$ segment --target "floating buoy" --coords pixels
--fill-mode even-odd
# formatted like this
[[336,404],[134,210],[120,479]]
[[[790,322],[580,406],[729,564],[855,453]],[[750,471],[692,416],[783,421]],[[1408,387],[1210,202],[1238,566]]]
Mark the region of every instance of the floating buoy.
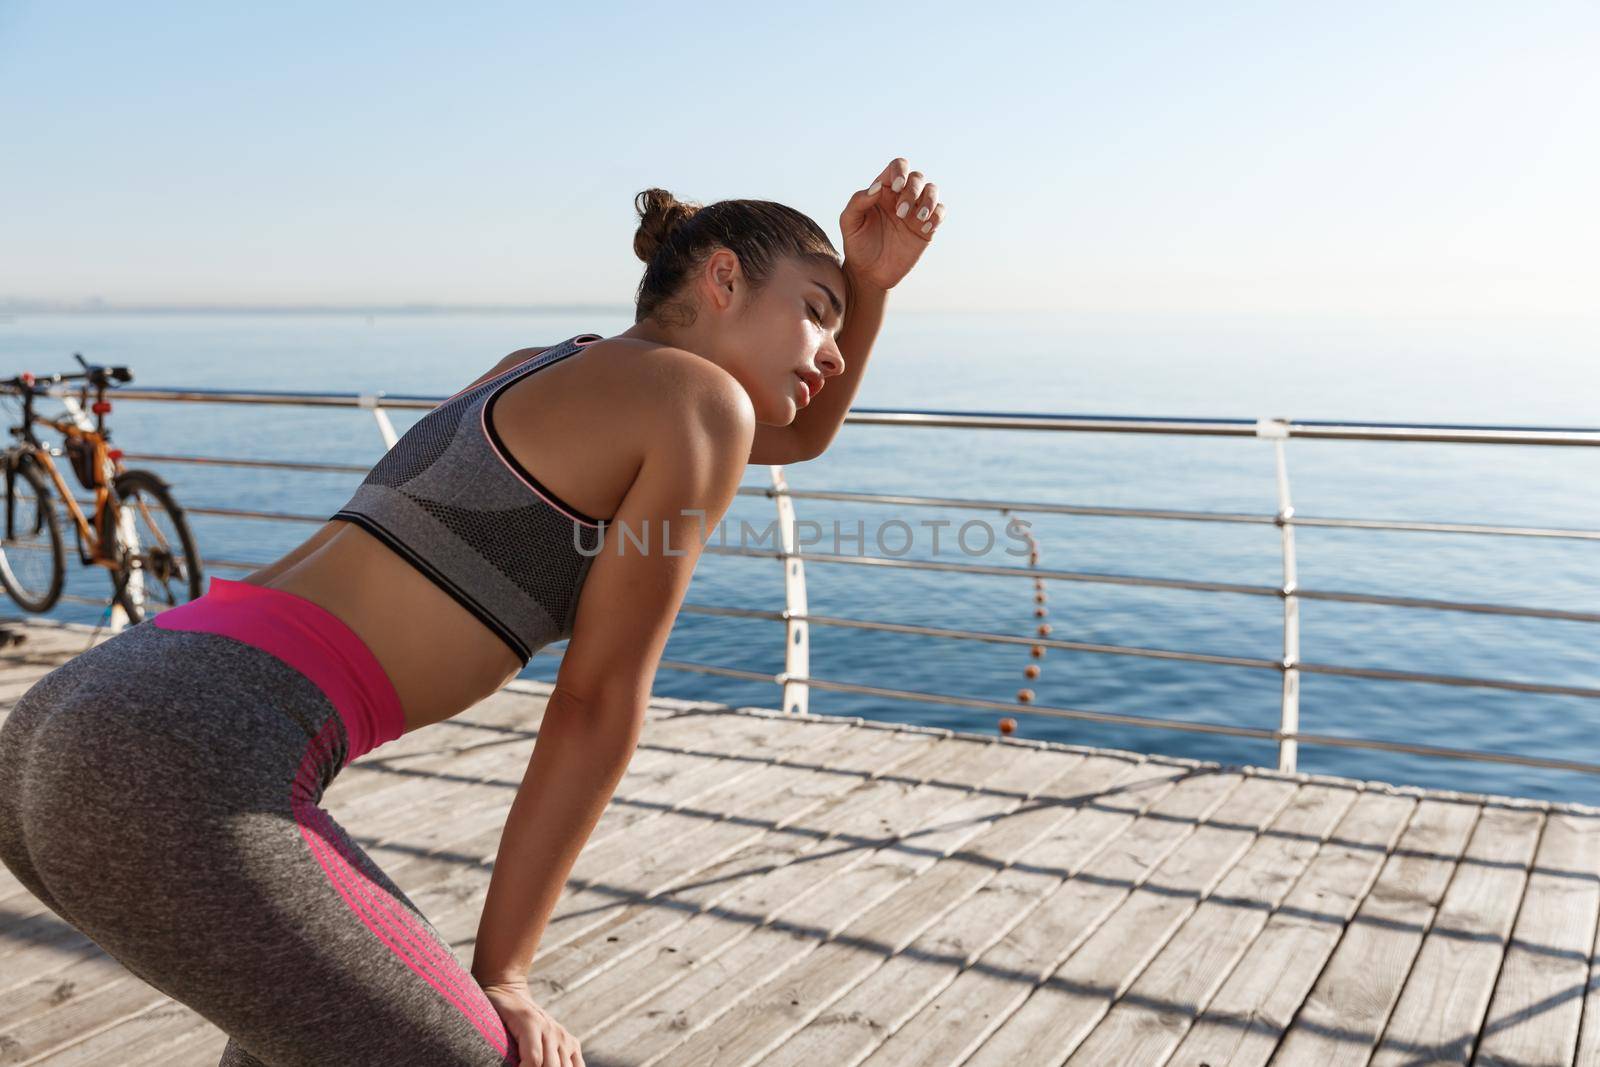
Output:
[[1037,632],[1041,635],[1048,635],[1052,632],[1050,624],[1046,623],[1041,623],[1038,627]]
[[1018,701],[1022,703],[1031,703],[1034,697],[1034,692],[1030,689],[1025,688],[1018,691],[1017,696]]
[[1016,720],[1010,717],[1006,717],[999,720],[999,728],[1001,733],[1007,735],[1014,733],[1016,726]]
[[1042,618],[1046,617],[1048,613],[1046,608],[1042,607],[1037,607],[1034,613],[1036,618]]
[[1040,674],[1040,669],[1037,665],[1031,664],[1026,666],[1024,672],[1026,678],[1033,679],[1038,678]]
[[1043,646],[1034,645],[1030,647],[1030,654],[1034,659],[1042,658],[1045,653],[1045,650]]
[[1035,593],[1035,602],[1038,604],[1044,604],[1047,600],[1046,594],[1042,590]]

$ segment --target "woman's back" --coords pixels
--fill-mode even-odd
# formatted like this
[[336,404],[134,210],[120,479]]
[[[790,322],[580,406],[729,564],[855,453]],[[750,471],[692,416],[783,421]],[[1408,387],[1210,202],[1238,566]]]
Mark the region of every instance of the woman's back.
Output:
[[601,521],[614,515],[654,440],[673,433],[673,412],[661,406],[661,378],[682,363],[641,342],[582,334],[534,354],[460,392],[420,419],[375,466],[334,520],[326,542],[291,568],[258,582],[308,599],[334,613],[366,641],[395,684],[406,713],[406,731],[447,718],[501,688],[541,645],[571,636],[577,603],[600,543]]

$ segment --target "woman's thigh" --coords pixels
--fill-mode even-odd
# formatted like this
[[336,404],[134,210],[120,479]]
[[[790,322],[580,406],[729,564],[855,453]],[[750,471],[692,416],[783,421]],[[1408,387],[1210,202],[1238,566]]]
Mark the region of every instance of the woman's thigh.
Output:
[[483,992],[416,906],[319,803],[342,757],[343,727],[321,693],[305,676],[258,649],[219,635],[155,630],[75,669],[88,684],[56,687],[59,699],[32,712],[25,751],[6,754],[26,770],[0,819],[19,829],[31,877],[47,891],[40,898],[133,973],[210,1020],[231,1037],[224,1063],[301,1067],[331,1063],[495,1067],[517,1063],[516,1048]]

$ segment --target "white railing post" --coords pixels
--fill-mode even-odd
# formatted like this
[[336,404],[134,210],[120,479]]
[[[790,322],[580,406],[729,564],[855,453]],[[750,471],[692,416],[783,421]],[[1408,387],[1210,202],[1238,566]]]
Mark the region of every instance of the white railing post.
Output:
[[1297,742],[1294,737],[1299,727],[1299,680],[1300,636],[1298,611],[1296,554],[1292,518],[1293,514],[1285,448],[1290,425],[1287,419],[1259,419],[1257,425],[1258,436],[1272,441],[1275,453],[1278,508],[1275,521],[1281,532],[1283,579],[1281,590],[1283,605],[1283,645],[1280,732],[1286,736],[1279,742],[1279,771],[1295,772],[1297,761]]
[[769,469],[776,505],[783,551],[785,598],[785,679],[783,683],[783,709],[786,713],[807,714],[809,709],[809,688],[804,679],[809,677],[809,625],[804,617],[808,610],[804,571],[796,543],[795,512],[782,465],[770,465]]
[[384,394],[380,392],[376,394],[361,394],[358,400],[359,406],[372,411],[385,445],[386,450],[393,448],[399,438],[386,412],[381,405],[381,398]]

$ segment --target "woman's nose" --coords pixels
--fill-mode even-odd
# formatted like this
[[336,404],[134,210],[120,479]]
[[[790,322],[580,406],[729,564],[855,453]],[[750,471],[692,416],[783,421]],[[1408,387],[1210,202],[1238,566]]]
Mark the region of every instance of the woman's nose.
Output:
[[836,376],[844,371],[845,363],[844,358],[836,347],[819,349],[816,359],[819,371],[826,378]]

